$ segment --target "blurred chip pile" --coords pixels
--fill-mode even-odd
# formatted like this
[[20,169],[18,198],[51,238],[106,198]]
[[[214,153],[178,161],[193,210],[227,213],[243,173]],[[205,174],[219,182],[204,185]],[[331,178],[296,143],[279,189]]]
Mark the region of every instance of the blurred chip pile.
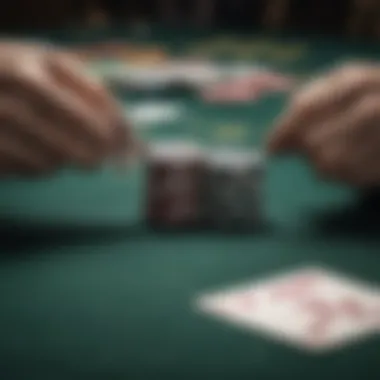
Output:
[[173,140],[152,145],[148,160],[148,183],[147,216],[149,224],[154,227],[169,228],[195,228],[200,227],[228,231],[256,231],[263,221],[261,189],[264,166],[264,160],[260,153],[254,150],[218,149],[207,149],[197,144],[187,141]]

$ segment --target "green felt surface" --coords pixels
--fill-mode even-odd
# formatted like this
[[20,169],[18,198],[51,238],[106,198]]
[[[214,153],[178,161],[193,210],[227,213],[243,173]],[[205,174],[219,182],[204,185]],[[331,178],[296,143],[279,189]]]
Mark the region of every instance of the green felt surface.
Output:
[[[223,379],[252,378],[270,380],[289,378],[333,379],[340,377],[347,379],[378,379],[380,375],[379,336],[374,336],[338,351],[315,357],[269,340],[264,336],[248,333],[197,314],[191,309],[194,296],[205,290],[310,264],[321,264],[368,281],[380,283],[380,257],[376,226],[379,220],[372,208],[361,206],[354,191],[320,182],[301,159],[270,159],[264,185],[265,213],[269,229],[253,235],[244,236],[197,233],[161,234],[148,232],[142,224],[144,199],[144,166],[135,166],[127,173],[107,163],[103,169],[89,173],[68,171],[46,180],[1,182],[0,187],[0,209],[3,220],[0,270],[0,378],[5,380],[22,379],[76,380],[99,379],[155,379],[159,376],[180,379],[205,377]],[[194,100],[181,99],[189,113],[179,124],[138,130],[147,141],[177,136],[190,137],[206,144],[241,144],[261,149],[272,124],[284,105],[284,96],[270,96],[251,106],[207,107]],[[348,45],[340,49],[323,49],[318,43],[309,46],[303,62],[294,64],[294,70],[303,74],[327,66],[348,56],[361,56],[359,51]],[[227,125],[238,125],[244,133],[237,138],[219,130]],[[317,53],[324,51],[324,60]]]

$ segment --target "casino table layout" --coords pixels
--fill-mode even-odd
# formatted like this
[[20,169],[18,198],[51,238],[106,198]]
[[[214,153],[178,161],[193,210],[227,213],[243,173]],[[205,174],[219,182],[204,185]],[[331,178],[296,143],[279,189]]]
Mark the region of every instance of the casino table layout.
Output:
[[[378,335],[324,354],[312,355],[259,334],[248,332],[218,320],[200,315],[193,308],[194,297],[202,292],[312,264],[319,265],[373,283],[380,283],[380,218],[375,199],[367,200],[355,190],[320,181],[302,158],[291,157],[268,159],[262,194],[266,228],[250,234],[229,234],[189,231],[175,233],[150,231],[144,224],[144,205],[146,186],[146,171],[143,163],[136,162],[127,169],[108,163],[98,170],[85,173],[69,169],[47,179],[2,181],[0,189],[1,230],[0,281],[0,377],[5,380],[21,379],[78,380],[93,379],[155,379],[159,376],[180,379],[206,376],[221,379],[251,378],[273,380],[288,378],[335,379],[380,378],[380,341]],[[177,122],[136,130],[146,142],[172,138],[193,138],[210,145],[242,146],[261,150],[273,122],[285,105],[287,95],[270,94],[249,105],[207,106],[195,99],[175,98],[184,108],[184,116]],[[293,40],[277,42],[275,52],[269,53],[268,40],[257,38],[247,43],[240,59],[260,61],[302,76],[351,58],[377,58],[373,47],[354,45],[329,39],[297,42],[297,50]],[[191,40],[196,51],[207,51],[207,46],[219,46],[215,40],[203,40],[196,36]],[[176,50],[191,38],[176,36]],[[71,31],[69,40],[90,38]],[[142,100],[122,97],[127,106]],[[158,95],[151,94],[143,101],[158,102]],[[220,36],[218,41],[231,41],[231,37]],[[156,43],[164,47],[165,35]]]

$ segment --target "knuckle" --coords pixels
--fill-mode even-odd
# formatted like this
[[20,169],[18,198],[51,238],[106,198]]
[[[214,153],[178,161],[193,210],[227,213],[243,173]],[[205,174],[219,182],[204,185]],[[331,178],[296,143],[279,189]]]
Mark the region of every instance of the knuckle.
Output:
[[17,84],[21,82],[20,73],[14,66],[9,67],[9,66],[5,67],[1,67],[0,70],[0,82],[2,86],[3,90],[8,90],[9,87],[14,86],[15,82]]
[[296,112],[307,112],[313,109],[315,104],[313,100],[314,98],[313,93],[313,89],[311,86],[310,88],[306,88],[295,94],[291,102],[290,107],[291,111]]
[[78,154],[74,157],[78,165],[84,168],[93,168],[98,166],[102,161],[102,156],[97,154],[81,153],[82,154]]
[[68,155],[73,161],[79,165],[85,165],[83,166],[89,165],[93,162],[97,160],[98,156],[97,152],[96,152],[92,149],[90,149],[87,145],[85,146],[80,146],[82,145],[69,149],[68,154]]
[[10,121],[14,120],[15,116],[19,115],[18,114],[15,107],[7,107],[9,106],[5,103],[1,103],[3,104],[0,104],[0,122],[2,123],[6,123]]
[[309,135],[307,135],[302,138],[301,137],[301,142],[306,152],[309,156],[313,157],[317,160],[319,159],[320,153],[320,147],[316,140],[311,136]]
[[316,162],[316,166],[319,173],[321,174],[325,174],[330,173],[334,170],[335,166],[333,161],[325,154],[320,154],[315,158]]
[[311,82],[305,87],[299,90],[295,95],[293,99],[293,106],[299,110],[312,111],[320,108],[322,102],[331,91],[331,81],[327,78],[323,77],[323,78],[318,79]]
[[2,86],[3,91],[8,91],[16,94],[28,92],[28,93],[39,87],[39,83],[38,76],[18,68],[14,68],[0,74],[0,82]]
[[331,177],[336,175],[339,171],[342,166],[343,161],[341,156],[335,151],[321,151],[317,159],[316,164],[317,169],[320,174],[325,177]]
[[337,76],[342,87],[346,89],[347,92],[355,94],[359,94],[363,92],[367,91],[367,89],[373,87],[374,83],[378,82],[378,71],[374,70],[373,66],[362,64],[353,65],[351,64],[344,68],[339,71]]
[[363,121],[366,121],[371,122],[380,119],[380,96],[378,95],[370,95],[361,100],[358,106],[359,117],[363,118]]
[[0,122],[3,123],[12,123],[10,124],[24,123],[24,118],[29,114],[27,109],[22,102],[16,99],[0,99]]
[[368,71],[369,66],[362,63],[346,63],[338,69],[337,68],[336,74],[343,78],[352,79],[352,78],[356,79],[365,77]]
[[20,86],[23,86],[31,84],[33,80],[32,76],[25,70],[21,70],[20,68],[14,68],[10,70],[9,70],[7,74],[7,78],[10,82]]
[[302,90],[300,90],[292,97],[290,107],[291,105],[291,109],[297,109],[304,108],[309,103],[305,100],[308,97],[304,96],[307,90],[305,89]]
[[20,100],[14,99],[0,99],[0,123],[9,123],[13,125],[17,125],[25,127],[33,123],[28,107]]

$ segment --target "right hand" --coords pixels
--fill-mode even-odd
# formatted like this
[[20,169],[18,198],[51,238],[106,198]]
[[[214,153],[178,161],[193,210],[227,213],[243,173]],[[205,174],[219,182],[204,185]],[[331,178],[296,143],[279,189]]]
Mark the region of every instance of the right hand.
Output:
[[269,144],[269,150],[273,153],[299,153],[307,157],[313,166],[322,177],[331,180],[345,183],[357,187],[379,187],[380,180],[380,66],[376,64],[357,64],[339,68],[311,82],[304,88],[296,92],[287,111],[278,124],[271,137]]
[[123,152],[129,153],[136,152],[137,144],[129,127],[124,120],[122,109],[105,89],[100,82],[87,74],[84,66],[65,53],[38,46],[10,43],[0,43],[0,176],[18,174],[38,175],[48,173],[66,166],[91,167],[101,164],[104,159],[115,154]]

